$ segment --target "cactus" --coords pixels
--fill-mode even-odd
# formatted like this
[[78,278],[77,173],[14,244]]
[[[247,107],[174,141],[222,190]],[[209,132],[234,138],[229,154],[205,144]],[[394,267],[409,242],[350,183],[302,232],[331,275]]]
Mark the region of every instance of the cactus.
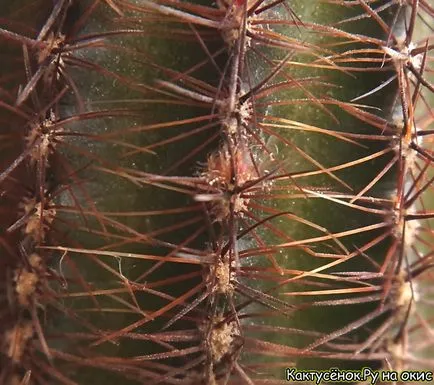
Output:
[[[395,370],[398,382],[429,379],[434,362],[430,282],[432,278],[432,152],[433,92],[431,65],[433,5],[427,0],[388,1],[368,0],[224,0],[220,1],[140,0],[24,0],[1,3],[0,136],[1,261],[0,266],[0,384],[249,384],[314,383],[295,374],[311,370]],[[334,371],[330,384],[343,381]]]

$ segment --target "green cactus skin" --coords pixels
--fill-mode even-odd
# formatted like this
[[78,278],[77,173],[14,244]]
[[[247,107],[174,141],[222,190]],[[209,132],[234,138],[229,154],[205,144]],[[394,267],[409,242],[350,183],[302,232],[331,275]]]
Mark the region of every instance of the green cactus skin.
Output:
[[3,65],[0,71],[0,108],[2,151],[0,158],[1,240],[0,329],[0,384],[285,384],[285,367],[309,370],[358,369],[426,370],[433,367],[430,311],[426,310],[431,300],[431,164],[432,88],[430,80],[430,40],[423,24],[434,15],[427,1],[266,1],[198,2],[130,0],[1,1],[0,45]]

